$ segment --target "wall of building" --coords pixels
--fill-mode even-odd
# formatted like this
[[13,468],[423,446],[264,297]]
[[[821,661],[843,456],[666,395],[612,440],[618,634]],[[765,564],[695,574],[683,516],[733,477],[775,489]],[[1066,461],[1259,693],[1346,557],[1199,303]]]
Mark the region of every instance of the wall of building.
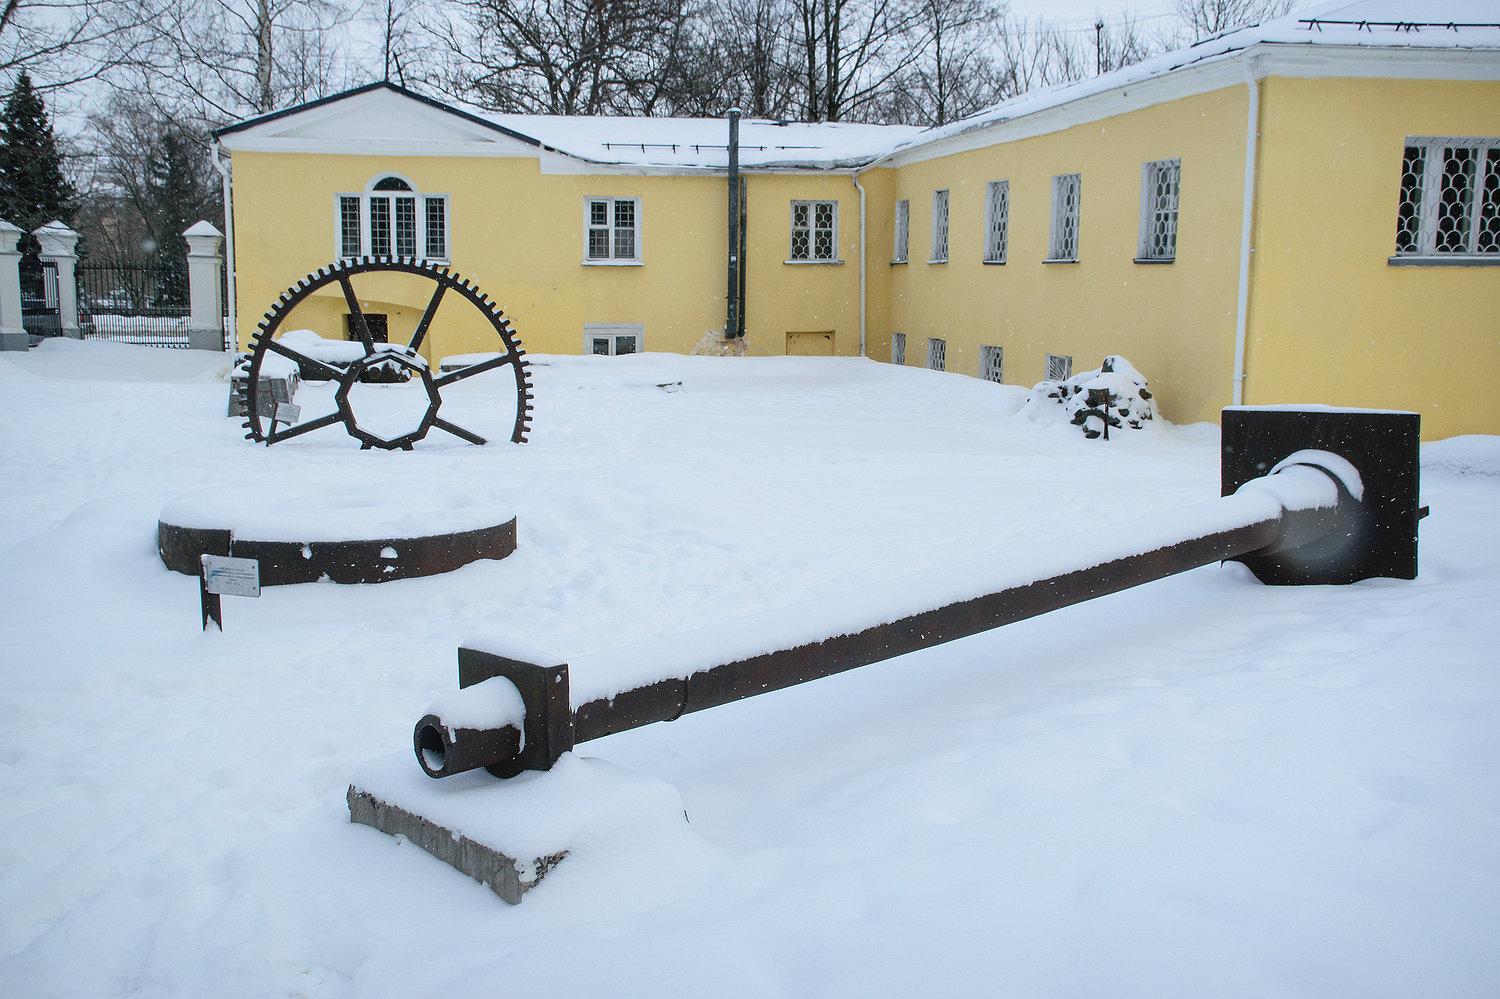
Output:
[[[504,309],[532,353],[580,353],[585,323],[639,323],[645,326],[645,350],[686,352],[706,330],[722,328],[725,314],[726,190],[723,176],[543,175],[535,158],[388,157],[240,152],[233,153],[240,340],[243,345],[265,311],[290,284],[334,259],[335,193],[361,191],[380,173],[406,176],[421,192],[449,194],[452,268],[472,279]],[[858,198],[850,176],[835,174],[756,174],[748,182],[750,266],[747,276],[747,332],[753,354],[783,354],[788,331],[834,330],[837,354],[858,354]],[[584,198],[592,195],[641,198],[641,266],[584,265]],[[795,198],[839,200],[841,264],[789,264],[790,201]],[[356,277],[356,292],[370,311],[389,313],[392,339],[413,329],[432,289],[411,278]],[[435,356],[491,349],[481,324],[444,303],[426,353]],[[313,328],[325,336],[343,336],[345,306],[337,288],[300,306],[290,326]]]
[[[925,365],[929,336],[947,340],[947,370],[978,374],[981,344],[1004,347],[1005,382],[1030,386],[1044,377],[1046,353],[1072,355],[1076,372],[1096,367],[1107,353],[1123,354],[1150,378],[1166,417],[1175,422],[1215,420],[1231,393],[1247,99],[1246,87],[1221,89],[1033,137],[896,167],[883,213],[892,217],[896,198],[911,201],[909,264],[893,264],[891,235],[871,244],[873,287],[885,295],[883,324],[872,326],[870,357],[889,359],[891,331],[907,334],[906,363]],[[1137,252],[1143,162],[1181,158],[1181,196],[1176,262],[1169,264],[1133,264]],[[1079,262],[1047,265],[1053,175],[1082,174]],[[1009,257],[1004,265],[983,264],[986,184],[1003,178],[1010,181]],[[950,189],[949,263],[929,264],[933,190]]]
[[1500,82],[1273,78],[1264,84],[1259,193],[1247,360],[1246,401],[1255,404],[1306,402],[1419,410],[1426,439],[1462,433],[1500,433],[1500,409],[1490,404],[1500,372],[1500,268],[1482,266],[1392,267],[1403,149],[1407,136],[1500,136]]

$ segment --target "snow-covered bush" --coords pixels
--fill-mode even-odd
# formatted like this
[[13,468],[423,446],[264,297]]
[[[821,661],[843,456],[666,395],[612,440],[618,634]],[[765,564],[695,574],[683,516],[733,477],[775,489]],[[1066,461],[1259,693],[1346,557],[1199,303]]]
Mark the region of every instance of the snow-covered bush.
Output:
[[741,357],[745,356],[748,348],[747,338],[743,337],[728,338],[722,331],[708,330],[693,346],[690,353],[695,356],[720,356]]
[[[1080,427],[1087,438],[1101,437],[1106,421],[1110,429],[1141,429],[1156,418],[1156,407],[1145,377],[1121,355],[1106,356],[1100,368],[1059,381],[1043,381],[1034,387],[1023,411],[1034,418],[1064,418],[1072,425]],[[1108,392],[1106,402],[1090,402],[1090,393]]]

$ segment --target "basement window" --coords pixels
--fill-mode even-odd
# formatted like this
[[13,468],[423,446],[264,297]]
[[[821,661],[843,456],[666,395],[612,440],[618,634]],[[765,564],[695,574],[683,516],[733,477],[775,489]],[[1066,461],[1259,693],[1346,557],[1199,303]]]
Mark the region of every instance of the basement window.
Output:
[[1056,175],[1053,179],[1051,222],[1048,262],[1076,262],[1078,258],[1081,196],[1081,174]]
[[909,246],[909,238],[910,204],[908,200],[898,200],[895,207],[894,234],[894,242],[892,263],[904,263],[908,262]]
[[838,230],[838,201],[809,201],[793,200],[791,204],[791,234],[789,263],[824,263],[837,262]]
[[930,338],[928,342],[928,351],[927,368],[936,371],[946,371],[946,341],[938,338]]
[[1397,216],[1396,250],[1391,264],[1500,264],[1500,138],[1421,138],[1409,138],[1404,147]]
[[592,355],[615,356],[639,353],[643,350],[644,324],[597,324],[589,323],[584,325],[584,353]]
[[1073,366],[1073,359],[1071,355],[1057,355],[1049,353],[1046,356],[1046,381],[1063,381],[1071,377]]
[[641,264],[641,242],[640,238],[641,204],[639,198],[591,197],[585,199],[585,264]]
[[892,335],[891,358],[891,363],[899,365],[905,365],[906,361],[906,335],[900,332],[896,332]]
[[981,378],[997,383],[1003,383],[1003,348],[999,346],[982,345],[980,349],[980,374]]
[[1141,217],[1136,262],[1166,263],[1175,260],[1177,231],[1181,164],[1177,158],[1144,163],[1142,169]]
[[449,260],[448,195],[418,192],[409,180],[395,175],[381,175],[374,179],[363,193],[344,193],[336,196],[335,249],[338,259],[348,259],[364,256],[387,256],[443,262]]

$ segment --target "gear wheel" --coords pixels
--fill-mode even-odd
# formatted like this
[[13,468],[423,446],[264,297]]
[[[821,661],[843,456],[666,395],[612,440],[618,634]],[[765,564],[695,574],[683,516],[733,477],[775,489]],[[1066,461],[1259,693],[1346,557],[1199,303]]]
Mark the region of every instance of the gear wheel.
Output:
[[[533,406],[529,368],[522,345],[501,309],[471,282],[443,266],[408,258],[364,256],[335,263],[311,273],[284,292],[266,314],[250,339],[248,375],[240,384],[247,439],[270,445],[339,423],[366,448],[409,450],[434,427],[474,444],[486,444],[485,438],[440,417],[442,387],[505,366],[513,369],[517,398],[516,416],[511,441],[524,444],[528,437]],[[276,335],[286,317],[315,291],[333,284],[340,285],[351,320],[351,329],[364,345],[364,357],[342,369],[284,345]],[[436,286],[408,345],[375,344],[351,282],[353,275],[382,272],[406,273],[429,279]],[[460,295],[482,314],[503,343],[504,351],[491,358],[445,373],[432,374],[418,352],[447,291]],[[403,368],[422,381],[429,403],[417,429],[390,439],[361,426],[349,400],[350,390],[367,368]],[[276,353],[297,363],[304,373],[315,372],[339,383],[335,394],[336,412],[278,429],[275,420],[267,422],[259,400],[260,373],[267,353]]]

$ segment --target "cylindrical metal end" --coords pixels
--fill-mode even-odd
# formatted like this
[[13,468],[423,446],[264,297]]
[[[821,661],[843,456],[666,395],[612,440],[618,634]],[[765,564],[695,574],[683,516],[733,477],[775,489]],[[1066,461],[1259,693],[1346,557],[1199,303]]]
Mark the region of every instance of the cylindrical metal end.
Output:
[[515,726],[507,725],[492,729],[478,729],[446,726],[437,715],[427,714],[416,724],[414,731],[414,749],[419,765],[430,778],[441,778],[485,767],[499,765],[519,755],[522,746],[521,733]]

